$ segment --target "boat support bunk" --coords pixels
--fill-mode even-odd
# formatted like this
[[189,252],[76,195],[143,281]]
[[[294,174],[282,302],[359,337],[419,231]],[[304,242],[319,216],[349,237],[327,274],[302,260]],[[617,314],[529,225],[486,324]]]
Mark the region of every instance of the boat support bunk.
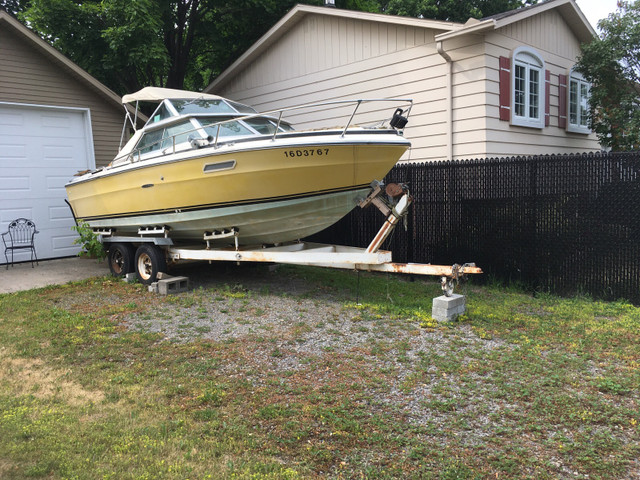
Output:
[[[206,261],[261,262],[304,265],[353,270],[436,276],[440,276],[443,293],[447,296],[451,296],[456,285],[463,276],[469,274],[479,274],[483,271],[473,263],[457,264],[450,266],[415,263],[397,263],[392,261],[392,251],[380,250],[381,246],[401,220],[405,218],[412,199],[405,185],[389,184],[385,186],[379,182],[373,182],[371,194],[358,205],[363,208],[374,205],[386,216],[386,220],[367,248],[362,248],[300,241],[292,243],[269,246],[248,247],[239,245],[238,239],[240,232],[235,228],[214,232],[205,232],[203,236],[206,248],[199,246],[176,246],[170,236],[170,228],[162,226],[153,226],[140,228],[137,236],[119,236],[111,229],[93,229],[101,241],[108,246],[109,253],[108,260],[112,273],[124,275],[133,269],[141,282],[148,285],[155,281],[159,273],[166,271],[167,259],[171,262],[190,261]],[[235,247],[220,248],[211,246],[211,241],[234,238]]]

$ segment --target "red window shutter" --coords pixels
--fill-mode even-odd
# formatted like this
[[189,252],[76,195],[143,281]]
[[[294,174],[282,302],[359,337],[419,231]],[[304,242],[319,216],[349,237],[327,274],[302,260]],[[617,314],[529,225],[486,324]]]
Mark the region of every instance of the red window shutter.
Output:
[[510,103],[511,79],[511,62],[510,58],[501,56],[499,59],[499,64],[500,68],[499,73],[499,118],[503,121],[510,121],[511,107]]
[[558,127],[565,129],[567,128],[567,75],[559,75],[559,106]]
[[550,71],[545,69],[545,126],[550,126]]

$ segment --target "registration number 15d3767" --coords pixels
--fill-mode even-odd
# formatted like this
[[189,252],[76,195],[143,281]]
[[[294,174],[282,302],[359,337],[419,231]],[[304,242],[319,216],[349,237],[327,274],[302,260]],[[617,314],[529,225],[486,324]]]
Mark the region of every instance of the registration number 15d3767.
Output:
[[330,150],[329,148],[319,148],[315,149],[300,149],[284,151],[284,154],[286,158],[300,157],[319,156],[328,155]]

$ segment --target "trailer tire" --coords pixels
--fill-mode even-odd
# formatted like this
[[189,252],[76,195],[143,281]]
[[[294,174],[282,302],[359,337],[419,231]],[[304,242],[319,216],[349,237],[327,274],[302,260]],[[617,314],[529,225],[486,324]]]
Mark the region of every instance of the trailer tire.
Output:
[[109,246],[108,255],[108,263],[111,274],[117,277],[124,277],[126,274],[131,273],[135,270],[134,266],[135,248],[130,244],[120,243],[116,243]]
[[142,244],[137,250],[135,256],[135,268],[138,280],[145,285],[149,285],[157,280],[158,274],[161,272],[166,272],[166,268],[167,266],[164,251],[155,245]]

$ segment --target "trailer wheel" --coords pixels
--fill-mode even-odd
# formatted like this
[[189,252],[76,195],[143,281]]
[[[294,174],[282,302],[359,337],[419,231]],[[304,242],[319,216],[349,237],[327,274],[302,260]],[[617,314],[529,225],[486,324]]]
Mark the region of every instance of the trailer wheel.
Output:
[[135,257],[135,266],[138,280],[145,285],[149,285],[157,280],[158,273],[162,272],[166,272],[166,259],[163,251],[158,247],[154,245],[145,245],[138,247]]
[[125,275],[134,271],[134,264],[135,250],[131,244],[115,243],[110,246],[108,252],[108,263],[111,274],[117,277],[124,277]]

